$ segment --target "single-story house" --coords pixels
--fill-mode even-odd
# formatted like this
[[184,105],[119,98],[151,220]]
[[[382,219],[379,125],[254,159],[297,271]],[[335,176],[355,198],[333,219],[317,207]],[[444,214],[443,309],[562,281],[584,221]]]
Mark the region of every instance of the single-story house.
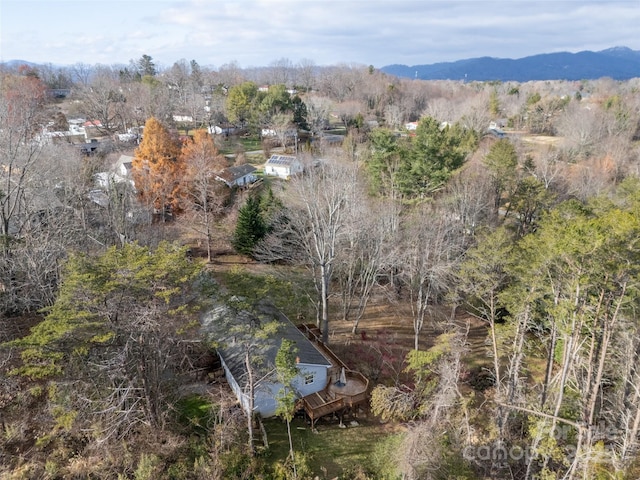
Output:
[[508,124],[508,119],[504,118],[503,118],[492,121],[491,121],[489,125],[489,129],[501,129],[505,128]]
[[173,121],[179,123],[191,123],[194,121],[192,116],[188,115],[173,115]]
[[138,140],[138,135],[133,133],[120,133],[116,135],[116,138],[121,142],[133,142]]
[[76,145],[79,150],[85,155],[91,155],[95,153],[100,149],[100,145],[97,139],[93,138],[92,139],[80,144]]
[[[261,131],[261,137],[265,138],[272,137],[277,137],[279,133],[276,129],[268,128],[262,128]],[[295,138],[298,133],[296,129],[289,129],[285,131],[283,136],[286,138]]]
[[[228,382],[244,410],[248,412],[250,404],[249,371],[246,364],[247,354],[252,360],[252,370],[254,381],[254,412],[266,418],[275,415],[277,406],[277,396],[283,386],[277,381],[275,373],[275,358],[284,338],[292,341],[296,350],[296,359],[298,374],[292,383],[298,399],[323,390],[331,379],[329,373],[332,364],[300,330],[281,312],[268,302],[259,302],[251,311],[243,310],[239,311],[228,305],[219,304],[202,316],[202,327],[205,333],[217,346],[217,351]],[[261,328],[267,324],[277,326],[273,333],[266,336],[261,334]]]
[[102,124],[99,120],[88,120],[83,123],[82,126],[84,129],[84,134],[87,141],[89,141],[98,137],[103,137]]
[[264,168],[264,174],[270,176],[274,176],[287,179],[292,176],[303,172],[303,165],[297,159],[295,156],[287,156],[274,154],[266,161]]
[[488,133],[493,136],[497,138],[501,139],[506,137],[506,133],[502,130],[497,128],[490,128],[489,130],[488,128]]
[[227,124],[222,125],[210,125],[207,129],[208,133],[213,134],[220,135],[224,134],[225,135],[233,135],[238,134],[243,130],[235,125]]
[[319,142],[326,146],[337,146],[341,145],[344,141],[345,137],[342,135],[321,133],[311,139],[314,142]]
[[243,165],[234,166],[226,168],[216,175],[216,179],[223,182],[231,188],[236,186],[241,187],[255,182],[257,178],[254,173],[257,169],[255,167],[249,164],[241,164]]
[[133,156],[125,155],[120,155],[120,156],[116,163],[115,167],[116,173],[122,177],[127,178],[131,178],[132,163],[134,158]]

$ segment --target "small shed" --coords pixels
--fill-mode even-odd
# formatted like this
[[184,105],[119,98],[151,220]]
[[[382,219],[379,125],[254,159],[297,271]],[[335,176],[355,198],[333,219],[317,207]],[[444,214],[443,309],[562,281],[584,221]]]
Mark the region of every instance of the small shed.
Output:
[[216,179],[223,182],[230,187],[241,187],[255,182],[257,178],[255,174],[256,168],[249,164],[244,164],[226,168],[216,175]]
[[279,155],[275,154],[266,161],[264,168],[264,174],[270,176],[274,176],[287,179],[292,176],[303,172],[303,164],[294,156]]
[[[217,350],[228,382],[244,410],[248,411],[250,403],[249,394],[249,373],[245,363],[249,344],[252,357],[259,358],[252,368],[255,380],[254,385],[254,412],[266,418],[275,415],[277,404],[277,396],[282,387],[275,378],[275,358],[284,338],[293,342],[296,349],[296,359],[299,372],[293,383],[297,396],[301,398],[323,390],[330,380],[329,371],[332,365],[330,360],[281,312],[268,302],[259,302],[251,311],[243,310],[239,311],[230,306],[221,304],[208,311],[202,318],[202,327],[208,337],[217,344]],[[277,331],[267,338],[258,336],[260,326],[274,321],[278,326]]]

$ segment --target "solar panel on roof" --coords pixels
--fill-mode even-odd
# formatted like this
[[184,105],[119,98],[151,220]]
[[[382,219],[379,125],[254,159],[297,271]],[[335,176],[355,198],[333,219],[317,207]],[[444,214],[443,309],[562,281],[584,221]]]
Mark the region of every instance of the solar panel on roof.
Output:
[[297,159],[295,157],[278,155],[273,155],[268,161],[269,164],[276,165],[288,165]]

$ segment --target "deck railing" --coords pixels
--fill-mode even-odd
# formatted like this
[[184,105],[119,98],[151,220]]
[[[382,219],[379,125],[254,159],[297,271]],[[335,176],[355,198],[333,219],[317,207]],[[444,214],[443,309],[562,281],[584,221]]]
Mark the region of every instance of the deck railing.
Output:
[[[301,404],[309,417],[313,426],[317,419],[340,410],[360,405],[368,401],[369,391],[369,380],[364,375],[357,371],[350,370],[334,352],[324,344],[316,332],[318,328],[314,325],[298,325],[298,329],[306,335],[308,339],[316,344],[322,352],[332,363],[328,383],[323,391],[301,398]],[[344,370],[347,382],[351,381],[362,385],[362,389],[356,393],[342,393],[335,389],[331,389],[332,385],[335,381],[334,377],[340,374],[343,368]]]

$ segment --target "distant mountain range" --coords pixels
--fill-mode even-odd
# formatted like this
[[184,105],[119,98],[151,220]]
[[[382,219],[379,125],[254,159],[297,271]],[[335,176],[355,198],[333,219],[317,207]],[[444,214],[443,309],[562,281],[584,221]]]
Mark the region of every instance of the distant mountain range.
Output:
[[25,65],[30,67],[34,67],[38,66],[38,64],[31,62],[23,60],[8,60],[10,61],[2,62],[1,65],[2,65],[9,68],[16,68]]
[[503,81],[512,81],[523,82],[537,80],[577,80],[607,77],[617,80],[626,80],[631,78],[640,77],[640,51],[635,51],[625,47],[615,47],[597,52],[585,51],[574,53],[564,52],[534,55],[518,59],[509,59],[485,57],[423,65],[408,66],[404,65],[391,65],[380,68],[383,72],[400,77],[428,80]]

